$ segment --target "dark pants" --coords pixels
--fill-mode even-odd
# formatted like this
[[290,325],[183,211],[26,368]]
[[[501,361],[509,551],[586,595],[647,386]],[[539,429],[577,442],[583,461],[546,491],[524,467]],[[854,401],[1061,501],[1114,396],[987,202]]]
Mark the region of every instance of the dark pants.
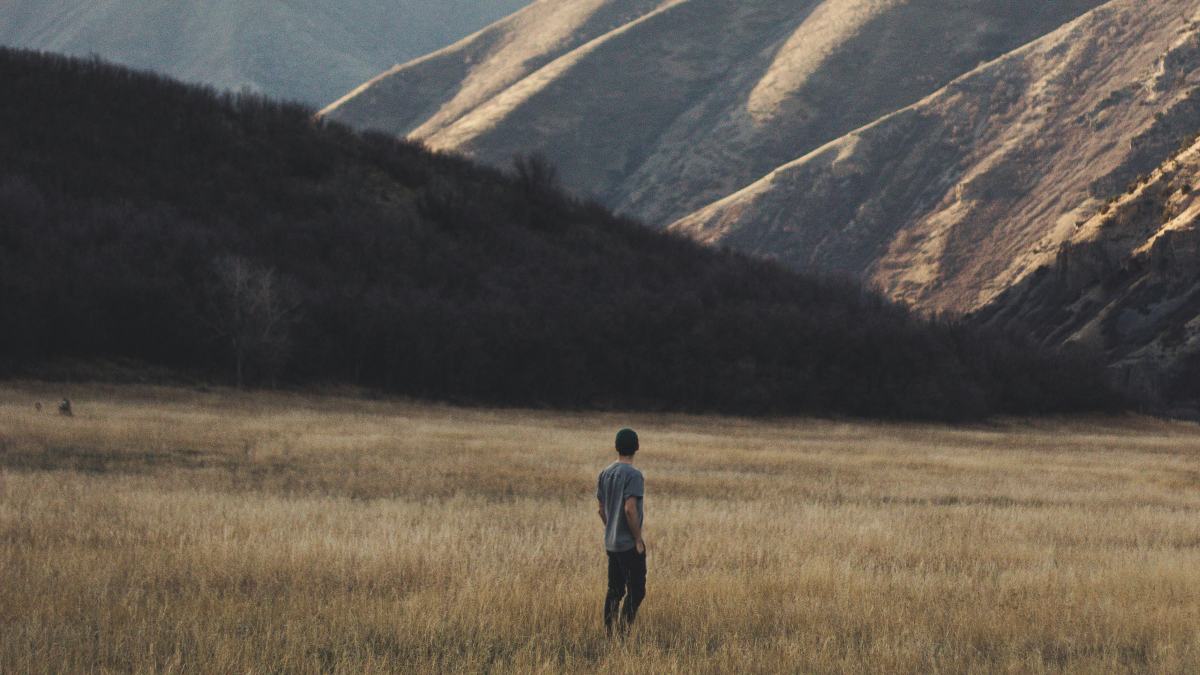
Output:
[[[608,588],[604,608],[604,620],[609,636],[614,633],[614,625],[623,634],[634,621],[639,607],[645,596],[645,590],[647,569],[645,553],[639,554],[635,548],[628,551],[618,552],[608,552]],[[620,605],[624,597],[624,606]]]

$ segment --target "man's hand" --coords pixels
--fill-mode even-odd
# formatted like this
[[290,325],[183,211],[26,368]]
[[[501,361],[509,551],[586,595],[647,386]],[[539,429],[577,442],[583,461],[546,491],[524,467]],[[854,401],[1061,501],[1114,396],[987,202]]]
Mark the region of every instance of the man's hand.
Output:
[[645,550],[645,545],[642,534],[642,524],[638,508],[638,497],[633,496],[626,498],[624,504],[625,519],[631,534],[635,540],[635,549],[639,555],[644,554]]

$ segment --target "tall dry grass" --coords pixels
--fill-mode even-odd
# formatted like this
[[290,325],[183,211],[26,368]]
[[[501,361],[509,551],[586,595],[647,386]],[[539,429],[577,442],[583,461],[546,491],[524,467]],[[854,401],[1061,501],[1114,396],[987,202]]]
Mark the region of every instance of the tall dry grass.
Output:
[[[643,672],[1196,672],[1200,670],[1200,441],[1196,427],[1139,420],[1020,423],[961,429],[926,426],[461,409],[336,398],[92,386],[74,389],[76,418],[34,411],[33,401],[53,402],[59,390],[35,383],[0,387],[0,621],[0,672]],[[600,617],[606,564],[592,495],[595,475],[610,459],[611,434],[626,423],[640,430],[648,489],[649,593],[634,634],[622,644],[604,640]]]

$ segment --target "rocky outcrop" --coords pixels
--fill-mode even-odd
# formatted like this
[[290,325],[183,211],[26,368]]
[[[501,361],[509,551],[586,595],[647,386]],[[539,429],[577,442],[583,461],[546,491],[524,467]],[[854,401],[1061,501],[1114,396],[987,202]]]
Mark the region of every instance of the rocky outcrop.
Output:
[[1115,382],[1138,399],[1159,407],[1178,407],[1200,399],[1200,301],[1200,144],[1193,144],[1141,179],[1085,223],[1060,248],[1052,262],[1034,272],[971,317],[981,324],[1031,333],[1048,346],[1079,345],[1103,354]]

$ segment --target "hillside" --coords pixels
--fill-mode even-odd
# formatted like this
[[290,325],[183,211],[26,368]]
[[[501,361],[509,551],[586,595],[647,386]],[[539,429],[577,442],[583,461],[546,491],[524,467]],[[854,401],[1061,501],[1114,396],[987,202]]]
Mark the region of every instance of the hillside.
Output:
[[558,166],[567,187],[653,224],[665,225],[749,184],[771,170],[933,92],[961,74],[1054,29],[1096,5],[1101,0],[1010,0],[999,4],[990,0],[760,0],[562,0],[536,3],[459,44],[384,73],[325,110],[328,118],[419,139],[434,148],[458,151],[493,165],[503,165],[516,153],[537,149]]
[[1115,0],[1040,40],[965,75],[916,104],[896,112],[777,169],[755,183],[675,223],[673,229],[704,241],[771,256],[799,269],[842,271],[861,277],[891,296],[926,310],[972,311],[1051,260],[1059,249],[1108,198],[1121,192],[1136,176],[1151,171],[1200,128],[1200,33],[1192,0]]
[[1193,140],[1159,168],[1133,182],[1125,193],[1113,199],[1084,224],[1060,247],[1052,263],[1040,268],[972,317],[977,323],[1027,332],[1049,347],[1078,343],[1103,354],[1111,365],[1114,381],[1150,405],[1174,407],[1200,400],[1200,226],[1200,144]]
[[1108,401],[1097,372],[1080,359],[1052,356],[1014,338],[946,322],[929,323],[853,285],[805,278],[768,262],[708,249],[676,235],[656,232],[559,193],[545,165],[526,159],[509,175],[382,135],[359,135],[340,125],[314,121],[310,110],[250,96],[223,95],[95,62],[0,50],[0,157],[0,365],[0,372],[36,374],[55,364],[119,360],[164,367],[204,379],[243,377],[248,383],[346,383],[411,396],[500,404],[963,418],[1002,412],[1041,412],[1097,407]]
[[795,269],[851,276],[924,313],[977,311],[1054,258],[1101,206],[1138,176],[1152,171],[1200,127],[1200,15],[1193,0],[1078,2],[860,2],[855,0],[743,3],[710,1],[632,2],[594,0],[535,4],[468,40],[382,74],[323,111],[326,117],[402,135],[499,165],[528,148],[538,149],[559,166],[565,186],[701,242],[770,258]]
[[451,43],[522,7],[529,0],[390,0],[341,0],[332,3],[307,0],[262,3],[239,0],[206,0],[202,2],[165,2],[158,0],[6,0],[0,3],[0,44],[84,56],[93,54],[130,66],[157,71],[186,80],[234,90],[245,88],[279,97],[323,105],[382,70]]

